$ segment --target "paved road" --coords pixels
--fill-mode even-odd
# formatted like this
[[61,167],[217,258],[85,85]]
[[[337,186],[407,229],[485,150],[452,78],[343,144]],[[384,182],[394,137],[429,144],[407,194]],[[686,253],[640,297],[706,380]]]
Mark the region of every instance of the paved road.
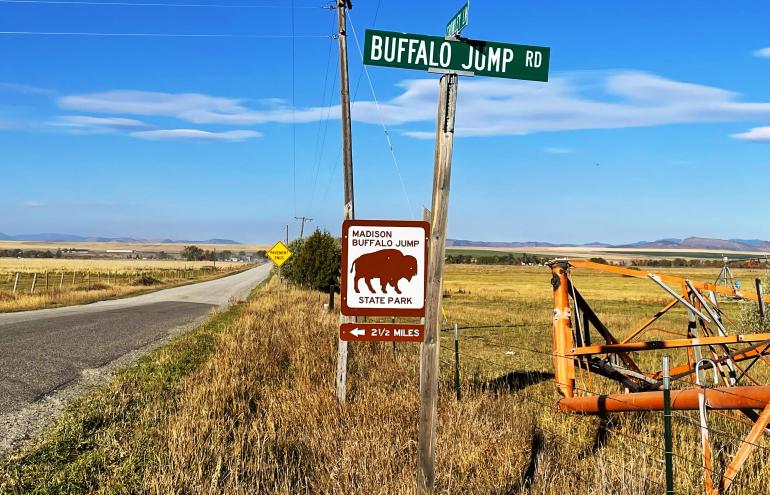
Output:
[[[145,348],[183,327],[189,327],[203,320],[213,308],[227,305],[231,299],[243,300],[254,287],[268,276],[271,267],[266,264],[242,273],[207,282],[178,287],[130,298],[95,303],[87,305],[5,314],[0,314],[0,416],[15,413],[44,397],[75,382],[85,370],[100,368],[133,351]],[[0,441],[4,434],[0,430]]]

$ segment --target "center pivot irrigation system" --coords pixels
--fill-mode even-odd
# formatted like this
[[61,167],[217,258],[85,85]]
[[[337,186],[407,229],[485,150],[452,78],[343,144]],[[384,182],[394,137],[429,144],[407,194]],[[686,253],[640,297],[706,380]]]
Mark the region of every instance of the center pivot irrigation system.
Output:
[[[547,263],[552,271],[551,282],[554,294],[553,333],[555,385],[562,397],[558,402],[559,409],[566,412],[590,414],[642,411],[697,410],[700,414],[705,491],[709,495],[721,494],[726,492],[763,435],[770,432],[770,386],[760,384],[747,374],[759,361],[770,367],[770,333],[730,334],[726,327],[727,319],[719,307],[717,296],[754,300],[757,304],[760,315],[764,315],[764,304],[770,301],[770,296],[762,295],[760,283],[756,293],[743,293],[737,288],[697,282],[674,276],[651,273],[581,260],[556,259]],[[572,269],[592,269],[628,277],[649,279],[671,296],[671,301],[622,340],[617,339],[573,284],[571,275]],[[732,410],[744,415],[753,424],[750,431],[726,467],[720,480],[714,483],[707,419],[707,410]],[[638,340],[648,331],[661,329],[654,326],[663,315],[679,304],[687,311],[688,321],[684,338],[665,340]],[[685,351],[687,359],[668,368],[665,357],[663,370],[644,370],[632,352],[678,349]],[[619,383],[623,392],[609,395],[588,395],[576,385],[576,373],[590,379],[592,373]],[[701,371],[713,370],[715,387],[709,389],[702,385]],[[670,379],[686,381],[687,388],[668,391]],[[593,344],[590,331],[592,327],[601,336],[602,342]]]

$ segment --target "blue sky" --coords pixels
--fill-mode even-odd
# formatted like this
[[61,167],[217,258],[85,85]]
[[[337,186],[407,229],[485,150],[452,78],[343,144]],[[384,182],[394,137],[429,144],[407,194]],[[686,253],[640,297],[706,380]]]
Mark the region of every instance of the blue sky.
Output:
[[[213,1],[176,1],[188,7],[0,1],[0,32],[216,34],[223,37],[80,36],[0,34],[0,170],[2,174],[0,233],[66,232],[84,235],[187,238],[225,237],[247,242],[270,242],[280,237],[287,222],[296,233],[295,214],[314,218],[310,225],[338,233],[342,208],[338,78],[334,12],[320,8],[325,2],[270,0],[220,1],[217,7],[191,7]],[[472,0],[466,37],[551,47],[551,81],[543,83],[486,78],[461,78],[449,219],[449,237],[482,240],[540,240],[556,242],[620,242],[692,235],[731,238],[770,238],[765,199],[770,177],[770,6],[761,1],[739,2],[500,2]],[[352,35],[349,44],[353,120],[356,209],[359,218],[412,218],[430,201],[437,85],[435,74],[373,66],[369,70],[379,105],[375,103]],[[462,2],[361,1],[355,2],[350,17],[362,44],[365,28],[439,35]],[[389,151],[381,123],[389,129],[399,172]]]

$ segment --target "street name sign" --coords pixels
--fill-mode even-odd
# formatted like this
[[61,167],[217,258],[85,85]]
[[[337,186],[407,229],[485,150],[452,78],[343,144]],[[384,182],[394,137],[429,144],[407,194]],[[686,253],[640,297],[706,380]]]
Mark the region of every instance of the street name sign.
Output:
[[406,316],[419,317],[424,316],[428,251],[429,223],[421,221],[345,220],[342,227],[341,312],[347,316]]
[[374,323],[343,323],[340,328],[340,339],[347,341],[383,341],[406,342],[422,342],[424,338],[424,325],[420,324],[396,324]]
[[279,241],[265,254],[274,262],[276,266],[280,267],[291,257],[293,253],[289,249],[283,242]]
[[452,72],[494,77],[547,82],[549,68],[550,48],[465,39],[459,40],[450,40],[442,37],[375,30],[366,30],[364,63],[368,65],[395,67],[425,71]]
[[466,2],[463,6],[450,20],[446,27],[446,37],[454,37],[460,34],[460,33],[468,24],[469,2]]

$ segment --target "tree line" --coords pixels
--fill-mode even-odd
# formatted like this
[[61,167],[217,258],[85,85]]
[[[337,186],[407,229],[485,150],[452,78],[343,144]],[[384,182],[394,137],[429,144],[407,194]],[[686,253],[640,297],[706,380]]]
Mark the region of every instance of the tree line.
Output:
[[63,258],[62,249],[57,249],[55,253],[50,250],[33,250],[11,249],[2,249],[0,252],[0,257],[27,258]]
[[[184,246],[180,256],[187,261],[225,261],[235,256],[240,257],[248,256],[245,251],[239,251],[237,254],[230,250],[223,250],[219,251],[213,250],[204,250],[195,245]],[[257,257],[261,252],[264,256],[264,251],[257,252]]]
[[548,259],[546,258],[524,253],[509,253],[501,255],[487,255],[477,256],[466,254],[448,254],[445,258],[446,263],[451,264],[471,264],[494,265],[518,265],[522,264],[531,265],[537,265],[542,264]]

